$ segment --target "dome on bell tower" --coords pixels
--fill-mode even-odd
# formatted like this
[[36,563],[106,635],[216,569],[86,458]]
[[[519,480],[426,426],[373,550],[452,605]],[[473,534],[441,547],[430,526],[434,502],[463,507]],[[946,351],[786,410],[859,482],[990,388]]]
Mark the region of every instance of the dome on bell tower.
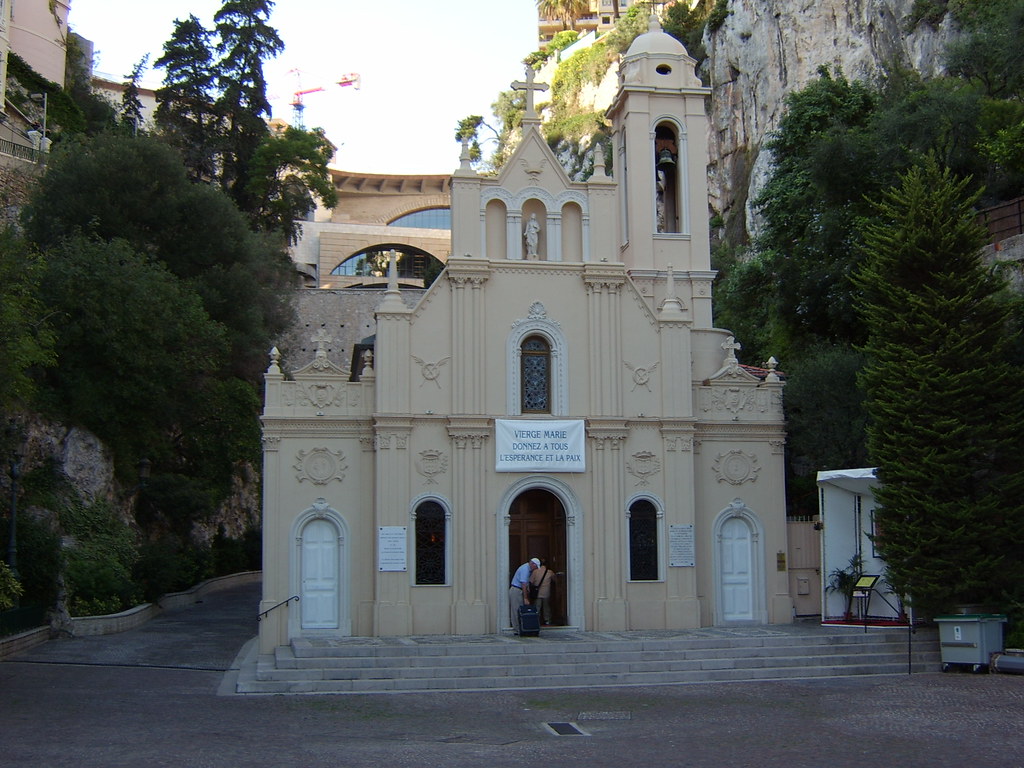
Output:
[[695,72],[696,63],[679,40],[664,32],[656,16],[652,15],[649,22],[648,31],[635,39],[624,56],[620,68],[620,83],[672,89],[701,88],[701,83]]
[[688,53],[682,43],[670,35],[664,32],[656,16],[651,15],[649,19],[648,31],[636,37],[626,53],[625,58],[629,58],[641,54],[652,55],[687,56]]

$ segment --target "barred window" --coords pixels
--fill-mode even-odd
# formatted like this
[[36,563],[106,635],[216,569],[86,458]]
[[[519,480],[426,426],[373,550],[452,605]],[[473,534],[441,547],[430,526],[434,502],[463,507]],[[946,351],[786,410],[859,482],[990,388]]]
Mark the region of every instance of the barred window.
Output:
[[648,500],[641,499],[633,503],[629,509],[629,559],[630,581],[658,581],[658,528],[657,512],[653,503]]
[[548,342],[540,336],[530,336],[524,340],[521,346],[521,408],[523,413],[551,413],[550,394],[550,348]]
[[446,583],[446,512],[438,502],[428,501],[418,505],[415,514],[415,584],[420,585],[442,585]]

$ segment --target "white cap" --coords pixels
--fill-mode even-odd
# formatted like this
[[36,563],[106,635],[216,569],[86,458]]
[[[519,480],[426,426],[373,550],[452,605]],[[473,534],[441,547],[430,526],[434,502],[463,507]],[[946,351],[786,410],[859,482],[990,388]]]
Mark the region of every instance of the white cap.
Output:
[[538,567],[540,567],[541,563],[539,559],[537,558],[533,558],[529,561]]

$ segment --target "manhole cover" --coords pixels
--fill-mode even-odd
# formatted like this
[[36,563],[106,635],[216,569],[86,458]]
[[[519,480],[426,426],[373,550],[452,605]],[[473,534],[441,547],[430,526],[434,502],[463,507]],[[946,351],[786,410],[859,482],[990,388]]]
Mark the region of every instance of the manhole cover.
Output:
[[550,723],[547,723],[548,728],[557,735],[589,735],[578,728],[576,724],[568,722],[554,722]]

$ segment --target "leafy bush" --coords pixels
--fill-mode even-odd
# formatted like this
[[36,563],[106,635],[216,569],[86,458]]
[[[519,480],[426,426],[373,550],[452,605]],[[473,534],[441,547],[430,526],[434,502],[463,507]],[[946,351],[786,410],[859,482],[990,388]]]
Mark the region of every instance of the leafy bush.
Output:
[[39,605],[51,607],[55,604],[57,595],[56,577],[61,567],[60,538],[52,525],[19,509],[17,534],[18,566],[20,581],[24,590],[21,601],[23,605]]
[[245,571],[257,570],[261,569],[261,531],[251,529],[245,532],[242,538],[233,538],[226,535],[222,526],[213,540],[211,548],[212,560],[212,576],[222,576]]
[[141,493],[136,510],[136,520],[150,532],[172,533],[183,541],[188,541],[195,523],[208,520],[216,511],[214,496],[199,479],[175,473],[163,473],[152,476]]
[[23,592],[22,586],[5,563],[0,562],[0,611],[8,610],[16,605],[19,598]]
[[70,544],[65,550],[65,579],[67,587],[69,611],[74,615],[90,615],[115,612],[126,609],[138,602],[140,595],[132,577],[132,567],[137,557],[134,532],[105,501],[96,501],[87,504],[76,497],[66,501],[59,514],[62,529],[69,538]]
[[715,32],[724,24],[731,12],[728,8],[728,0],[717,0],[707,19],[707,27],[710,32]]
[[133,567],[133,577],[141,589],[144,599],[151,602],[167,593],[185,590],[213,575],[210,569],[211,559],[209,547],[185,546],[177,536],[167,535],[155,541],[145,543],[140,547],[138,559]]

